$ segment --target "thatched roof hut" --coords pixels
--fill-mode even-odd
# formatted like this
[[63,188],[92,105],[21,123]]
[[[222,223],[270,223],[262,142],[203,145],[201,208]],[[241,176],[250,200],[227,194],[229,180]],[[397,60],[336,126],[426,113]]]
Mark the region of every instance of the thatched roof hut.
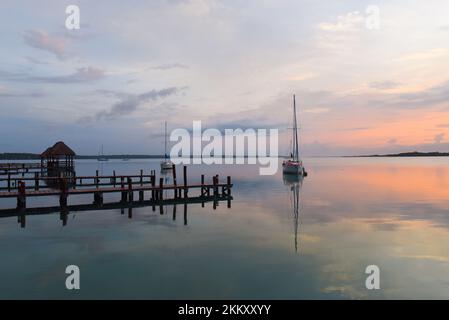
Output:
[[73,157],[76,155],[75,152],[62,141],[59,141],[45,151],[41,154],[41,157],[46,157],[53,156],[51,157],[62,156],[69,156]]
[[62,141],[60,141],[56,143],[51,147],[47,148],[41,155],[41,162],[47,161],[47,167],[73,167],[73,160],[76,153]]

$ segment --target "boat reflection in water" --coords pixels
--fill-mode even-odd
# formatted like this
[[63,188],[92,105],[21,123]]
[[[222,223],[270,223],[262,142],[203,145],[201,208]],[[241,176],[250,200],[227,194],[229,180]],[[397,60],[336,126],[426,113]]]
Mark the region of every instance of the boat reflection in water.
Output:
[[301,208],[300,196],[300,192],[302,187],[303,180],[303,176],[299,175],[283,174],[283,181],[285,186],[289,187],[290,195],[289,193],[291,207],[293,211],[294,228],[295,244],[295,252],[298,252],[298,242],[299,220],[299,216]]

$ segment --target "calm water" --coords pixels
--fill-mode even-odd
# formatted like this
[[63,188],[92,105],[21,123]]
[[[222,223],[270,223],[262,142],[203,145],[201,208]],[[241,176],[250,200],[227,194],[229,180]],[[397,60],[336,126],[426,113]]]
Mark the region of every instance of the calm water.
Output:
[[[257,166],[189,166],[189,180],[193,182],[203,173],[209,176],[218,173],[222,176],[231,175],[234,183],[232,208],[228,209],[224,202],[214,211],[211,203],[188,206],[187,225],[184,225],[182,207],[178,206],[177,220],[173,221],[172,206],[166,207],[164,216],[152,211],[151,207],[134,209],[132,219],[116,210],[70,213],[67,225],[63,228],[58,213],[48,215],[27,217],[27,228],[21,229],[16,218],[0,218],[0,298],[168,298],[251,299],[434,298],[449,298],[449,166],[447,158],[342,159],[338,158],[304,160],[309,173],[303,182],[284,181],[281,173],[275,176],[259,176]],[[77,161],[77,174],[92,175],[97,168],[104,174],[117,173],[129,174],[158,168],[159,161],[124,161],[101,163],[94,161]],[[65,289],[65,267],[71,264],[79,265],[81,272],[81,290],[74,292]],[[371,264],[379,265],[381,277],[381,290],[369,291],[365,288],[365,267]],[[28,199],[28,206],[40,206],[59,203],[57,198]],[[69,204],[91,202],[92,195],[69,198]],[[0,208],[15,207],[15,199],[0,201]],[[298,199],[298,215],[294,210]],[[106,202],[115,196],[105,196]]]

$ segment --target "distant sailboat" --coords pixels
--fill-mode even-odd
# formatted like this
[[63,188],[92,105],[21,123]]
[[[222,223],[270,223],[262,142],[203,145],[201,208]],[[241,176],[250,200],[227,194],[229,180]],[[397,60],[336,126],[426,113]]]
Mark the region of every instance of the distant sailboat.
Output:
[[169,170],[173,168],[173,164],[169,158],[168,154],[167,153],[167,122],[165,122],[165,144],[164,159],[161,163],[161,170]]
[[306,176],[307,175],[300,159],[299,158],[298,135],[297,121],[296,114],[296,110],[295,95],[293,95],[293,123],[292,146],[291,159],[284,161],[282,165],[283,167],[283,173],[286,174],[302,175]]
[[103,147],[103,145],[101,145],[101,151],[97,159],[99,161],[109,161],[109,159],[108,158],[104,156]]

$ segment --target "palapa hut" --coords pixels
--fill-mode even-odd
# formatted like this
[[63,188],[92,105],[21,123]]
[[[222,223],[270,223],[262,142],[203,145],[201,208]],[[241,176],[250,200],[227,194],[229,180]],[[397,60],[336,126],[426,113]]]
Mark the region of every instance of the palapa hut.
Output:
[[75,152],[62,141],[59,141],[52,146],[46,149],[41,155],[41,162],[42,166],[46,168],[48,175],[60,175],[60,173],[69,172],[74,172],[74,162]]

